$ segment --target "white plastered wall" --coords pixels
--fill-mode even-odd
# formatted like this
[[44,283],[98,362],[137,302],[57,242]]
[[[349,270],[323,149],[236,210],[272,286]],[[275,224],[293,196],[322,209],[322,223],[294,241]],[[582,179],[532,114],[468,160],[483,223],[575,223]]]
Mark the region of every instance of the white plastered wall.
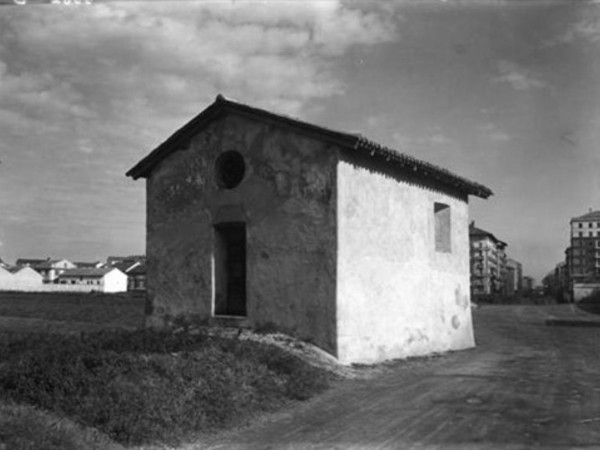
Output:
[[[384,360],[468,348],[474,346],[470,307],[469,270],[468,203],[462,200],[433,190],[402,182],[340,160],[338,167],[338,218],[337,331],[338,340],[337,355],[342,363],[372,363]],[[448,204],[451,209],[451,253],[435,251],[434,202]]]

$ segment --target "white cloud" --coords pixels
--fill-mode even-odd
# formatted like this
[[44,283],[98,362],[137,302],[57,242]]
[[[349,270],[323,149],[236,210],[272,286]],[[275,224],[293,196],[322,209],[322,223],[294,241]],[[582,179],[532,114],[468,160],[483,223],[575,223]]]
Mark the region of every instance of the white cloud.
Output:
[[436,133],[432,135],[425,138],[426,142],[430,142],[433,144],[440,145],[444,145],[452,143],[453,141],[443,134],[441,133]]
[[[0,17],[0,150],[11,171],[0,176],[0,187],[5,199],[23,195],[23,201],[15,202],[14,217],[25,217],[25,221],[51,227],[53,222],[44,216],[77,219],[71,204],[89,205],[88,196],[108,202],[113,213],[117,204],[144,197],[142,187],[125,179],[124,172],[215,98],[217,93],[284,113],[301,116],[304,108],[313,108],[317,100],[344,93],[345,85],[336,75],[336,63],[351,50],[391,40],[396,36],[392,18],[378,9],[360,10],[337,1],[289,2],[238,2],[100,2],[90,7],[54,7],[46,5],[4,8]],[[44,188],[43,192],[32,192],[31,179]],[[54,194],[64,187],[68,189],[61,197]],[[139,211],[143,211],[143,202],[136,202]],[[88,233],[93,233],[91,221]]]
[[551,46],[556,44],[569,43],[580,41],[595,43],[600,42],[600,15],[597,7],[583,9],[582,11],[585,12],[584,17],[569,25],[566,31],[557,38],[548,42],[547,45]]
[[484,134],[490,139],[494,141],[501,142],[506,142],[512,139],[511,135],[499,129],[494,123],[489,122],[485,124],[480,126],[479,125],[479,129],[484,132]]
[[540,77],[531,71],[520,66],[513,62],[503,60],[497,63],[498,76],[492,78],[492,82],[497,83],[501,83],[510,85],[514,89],[518,91],[528,91],[526,90],[545,88],[549,85]]
[[335,61],[356,45],[370,45],[395,39],[395,30],[391,18],[377,9],[368,11],[350,8],[337,1],[259,3],[246,1],[226,2],[160,2],[141,5],[129,2],[96,4],[92,7],[68,8],[51,8],[39,5],[26,8],[10,8],[0,21],[0,132],[22,135],[44,132],[72,138],[74,150],[91,147],[77,145],[77,139],[88,138],[101,143],[122,139],[146,148],[159,142],[212,101],[217,93],[280,112],[300,116],[304,107],[315,100],[342,94],[346,86],[335,76]]
[[85,154],[90,154],[94,152],[94,149],[92,140],[87,138],[82,138],[77,140],[77,149],[81,152]]
[[409,150],[413,147],[447,146],[455,142],[447,136],[442,131],[436,130],[432,134],[424,136],[410,136],[397,132],[393,133],[392,138],[397,145],[399,146],[400,150]]
[[511,140],[511,136],[508,134],[503,132],[497,131],[496,132],[492,132],[489,136],[492,140],[497,141],[505,142]]
[[377,116],[371,115],[372,116],[368,116],[366,120],[366,123],[369,128],[374,128],[378,126],[381,122],[381,116]]
[[30,92],[44,80],[47,89],[63,86],[63,90],[75,87],[93,97],[101,91],[109,97],[119,98],[126,92],[128,98],[144,96],[156,101],[155,106],[189,100],[192,93],[199,99],[212,98],[217,89],[252,100],[269,98],[271,104],[279,100],[283,108],[296,108],[311,99],[325,97],[342,92],[344,87],[331,74],[332,58],[342,55],[353,46],[373,44],[393,39],[395,31],[391,21],[379,15],[345,7],[338,1],[315,2],[280,2],[267,4],[252,2],[193,2],[145,4],[143,8],[132,4],[99,4],[87,9],[43,9],[34,7],[14,9],[5,24],[14,36],[13,42],[24,55],[20,58],[35,61],[48,72],[44,79],[26,77],[12,90]]

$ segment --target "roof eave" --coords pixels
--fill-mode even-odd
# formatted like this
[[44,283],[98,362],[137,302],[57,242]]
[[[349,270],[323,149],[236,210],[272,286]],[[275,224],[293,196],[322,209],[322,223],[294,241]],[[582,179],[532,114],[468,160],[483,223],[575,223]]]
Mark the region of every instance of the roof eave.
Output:
[[148,176],[154,168],[160,161],[186,142],[197,130],[226,111],[253,117],[259,116],[270,121],[291,126],[317,136],[339,146],[356,150],[366,151],[372,155],[378,154],[388,160],[393,160],[402,167],[410,169],[426,177],[436,179],[441,183],[454,188],[469,195],[473,195],[485,199],[494,194],[489,188],[461,177],[427,162],[419,160],[408,155],[391,150],[359,135],[335,131],[293,118],[225,99],[222,95],[218,95],[215,101],[208,107],[178,130],[125,174],[134,179]]
[[392,160],[404,168],[412,169],[415,174],[421,174],[426,177],[434,179],[441,183],[454,188],[469,195],[474,195],[484,199],[489,197],[494,194],[490,189],[483,185],[473,182],[434,165],[417,159],[409,155],[397,152],[364,138],[358,138],[356,143],[355,148],[369,152],[372,156],[378,154],[383,157],[388,161]]
[[233,112],[252,117],[259,116],[278,123],[282,123],[320,137],[328,141],[339,145],[353,147],[358,137],[353,135],[323,128],[294,118],[288,117],[228,100],[219,95],[215,101],[199,114],[178,130],[126,173],[126,175],[135,179],[148,176],[154,167],[165,157],[171,153],[193,135],[198,129],[226,112]]
[[132,177],[135,180],[142,177],[147,177],[153,168],[165,157],[172,152],[175,148],[186,140],[190,136],[192,131],[200,127],[205,123],[215,118],[221,111],[221,101],[217,100],[195,117],[185,124],[134,166],[130,170],[126,172],[126,176]]

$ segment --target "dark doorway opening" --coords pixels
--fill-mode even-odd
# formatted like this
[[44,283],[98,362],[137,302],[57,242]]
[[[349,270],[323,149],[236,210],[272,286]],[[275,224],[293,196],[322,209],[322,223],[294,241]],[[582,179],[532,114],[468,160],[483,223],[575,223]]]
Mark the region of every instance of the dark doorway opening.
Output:
[[215,225],[215,315],[246,316],[246,227],[244,222],[231,222]]

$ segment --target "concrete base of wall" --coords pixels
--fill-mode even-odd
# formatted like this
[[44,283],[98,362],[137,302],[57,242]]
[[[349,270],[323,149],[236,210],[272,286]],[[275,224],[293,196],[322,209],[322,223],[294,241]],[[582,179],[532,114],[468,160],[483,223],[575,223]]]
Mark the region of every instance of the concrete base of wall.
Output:
[[595,292],[600,291],[600,283],[573,283],[573,301],[577,302],[590,295]]

